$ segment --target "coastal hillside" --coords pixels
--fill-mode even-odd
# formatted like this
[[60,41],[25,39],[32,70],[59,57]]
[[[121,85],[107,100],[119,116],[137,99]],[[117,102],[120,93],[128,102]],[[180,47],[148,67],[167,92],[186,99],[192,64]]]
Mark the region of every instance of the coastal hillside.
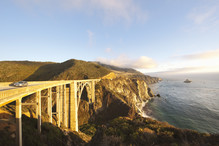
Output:
[[87,79],[91,79],[100,78],[110,73],[110,70],[107,69],[99,65],[89,62],[78,60],[73,59],[60,63],[55,63],[42,66],[31,75],[25,80],[32,80],[30,81],[37,80],[70,80]]
[[59,80],[68,80],[87,79],[100,78],[104,77],[108,75],[109,76],[105,78],[125,77],[123,76],[128,77],[134,79],[139,79],[144,80],[149,84],[158,82],[158,78],[148,76],[141,73],[133,69],[129,68],[122,68],[114,66],[99,63],[95,62],[88,62],[80,60],[71,59],[61,63],[47,62],[20,61],[0,61],[0,82],[14,82],[22,80],[31,81],[36,81]]
[[78,60],[71,59],[71,60],[66,61],[61,63],[45,62],[41,62],[19,61],[4,61],[0,62],[0,82],[13,82],[23,80],[31,81],[62,80],[86,79],[99,78],[106,75],[111,72],[110,71],[110,70],[99,65],[91,62],[89,62]]
[[26,79],[27,78],[33,74],[37,70],[42,66],[48,65],[54,63],[46,62],[39,62],[21,61],[0,61],[0,82],[12,82]]
[[134,79],[139,79],[143,80],[148,84],[156,83],[162,79],[155,77],[153,77],[149,76],[142,73],[134,69],[130,68],[123,68],[111,65],[104,64],[99,62],[95,62],[98,64],[108,69],[109,69],[116,74],[117,74],[118,77],[128,77]]

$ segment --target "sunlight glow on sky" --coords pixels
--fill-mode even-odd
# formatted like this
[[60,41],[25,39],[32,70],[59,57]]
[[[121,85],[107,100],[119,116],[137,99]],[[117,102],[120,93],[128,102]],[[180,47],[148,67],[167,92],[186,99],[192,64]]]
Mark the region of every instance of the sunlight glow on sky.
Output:
[[54,62],[62,62],[72,58],[87,61],[99,61],[104,63],[122,67],[131,67],[145,73],[161,72],[176,73],[218,72],[219,72],[219,0],[159,0],[155,1],[151,0],[54,0],[2,0],[0,3],[0,47],[1,51],[0,56],[0,61],[7,60],[53,61]]

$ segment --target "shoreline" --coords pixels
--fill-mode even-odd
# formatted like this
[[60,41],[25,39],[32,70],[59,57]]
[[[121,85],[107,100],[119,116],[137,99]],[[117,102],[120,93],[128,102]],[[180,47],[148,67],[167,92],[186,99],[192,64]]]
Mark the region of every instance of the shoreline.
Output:
[[[157,119],[153,117],[148,114],[147,113],[145,110],[146,107],[148,103],[152,100],[154,99],[152,98],[150,99],[149,99],[146,101],[141,103],[141,105],[136,105],[136,106],[138,110],[138,112],[140,115],[141,116],[145,118],[150,118],[156,120],[157,120]],[[150,113],[153,111],[149,111]]]

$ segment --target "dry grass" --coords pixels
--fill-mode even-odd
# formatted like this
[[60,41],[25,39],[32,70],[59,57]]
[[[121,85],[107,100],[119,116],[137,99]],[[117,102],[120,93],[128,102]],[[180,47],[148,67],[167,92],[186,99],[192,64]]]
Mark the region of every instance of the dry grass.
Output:
[[4,61],[0,62],[0,82],[13,82],[23,80],[31,81],[62,80],[86,79],[100,78],[110,73],[110,70],[106,69],[106,68],[94,63],[77,60],[71,59],[73,60],[69,60],[62,63],[42,62],[19,61]]

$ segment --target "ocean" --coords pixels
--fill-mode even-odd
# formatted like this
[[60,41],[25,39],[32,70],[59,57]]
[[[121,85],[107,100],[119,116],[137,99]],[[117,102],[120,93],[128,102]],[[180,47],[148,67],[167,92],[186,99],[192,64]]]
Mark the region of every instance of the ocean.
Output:
[[[155,84],[149,85],[155,95],[159,93],[161,97],[156,97],[152,100],[147,103],[143,109],[146,115],[160,121],[165,121],[172,125],[173,125],[179,128],[190,129],[196,130],[200,132],[219,133],[219,74],[200,74],[194,75],[186,75],[176,76],[162,77],[163,81]],[[193,81],[190,83],[184,83],[184,79],[188,78]]]

